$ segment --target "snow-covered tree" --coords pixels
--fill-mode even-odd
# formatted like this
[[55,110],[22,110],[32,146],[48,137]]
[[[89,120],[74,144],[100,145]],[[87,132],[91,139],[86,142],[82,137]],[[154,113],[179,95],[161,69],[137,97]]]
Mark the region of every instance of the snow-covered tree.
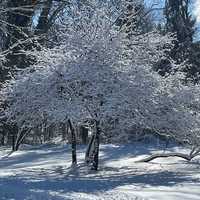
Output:
[[[4,99],[7,103],[8,107],[5,112],[7,120],[17,125],[20,129],[18,137],[22,139],[26,134],[21,135],[22,131],[27,130],[38,126],[45,121],[46,125],[54,123],[66,121],[76,123],[88,123],[94,129],[92,154],[93,160],[93,168],[97,170],[98,164],[99,138],[102,132],[106,135],[108,130],[113,129],[116,133],[125,135],[126,131],[134,125],[138,125],[142,127],[157,131],[158,133],[173,136],[182,141],[189,137],[197,137],[199,131],[194,132],[193,124],[197,122],[196,116],[191,111],[194,105],[188,98],[193,98],[196,104],[198,93],[192,93],[189,87],[183,86],[179,83],[174,82],[174,77],[165,79],[152,70],[153,65],[161,59],[165,57],[165,53],[172,47],[171,43],[172,39],[169,35],[162,36],[155,32],[152,32],[144,34],[136,32],[130,35],[126,30],[115,25],[116,19],[119,17],[114,14],[114,7],[108,2],[99,4],[98,0],[89,6],[78,8],[74,4],[72,8],[73,16],[69,17],[58,33],[60,40],[59,45],[51,49],[43,49],[42,51],[34,53],[39,62],[31,68],[24,70],[8,83],[4,85],[5,89],[2,91]],[[187,127],[193,128],[189,133]]]
[[[24,122],[29,123],[33,123],[30,113],[36,113],[36,117],[41,117],[37,112],[39,111],[38,107],[30,107],[33,105],[42,108],[42,117],[45,110],[53,119],[54,115],[57,120],[65,119],[66,113],[60,112],[67,109],[74,115],[70,116],[76,119],[91,117],[100,119],[104,118],[105,110],[111,109],[118,104],[125,105],[122,98],[118,94],[125,95],[124,99],[132,97],[134,95],[126,96],[129,83],[133,90],[140,87],[144,84],[148,86],[149,82],[154,82],[154,78],[160,78],[155,73],[151,72],[151,65],[163,55],[163,51],[158,48],[166,44],[168,37],[162,37],[156,33],[151,33],[137,36],[132,38],[132,41],[126,37],[126,33],[119,32],[113,24],[113,19],[109,15],[108,10],[104,11],[105,7],[100,8],[96,8],[88,18],[86,10],[76,14],[80,18],[78,23],[72,24],[68,31],[64,30],[61,34],[62,38],[62,44],[53,49],[44,49],[44,51],[36,52],[39,64],[32,69],[28,69],[10,82],[11,88],[11,94],[22,103],[23,99],[23,106],[18,106],[19,109],[25,109],[18,112],[23,114],[23,118],[18,119],[20,128]],[[67,100],[73,98],[77,101],[69,100],[85,107],[81,112],[70,111],[74,107]],[[152,92],[157,87],[147,87],[144,91],[142,87],[143,92],[148,92],[148,88],[153,88]],[[137,92],[138,101],[142,102],[142,98],[138,96],[141,93]],[[53,109],[56,109],[60,113],[58,117]],[[131,82],[137,83],[136,87]],[[25,99],[19,94],[24,94]],[[38,119],[33,121],[38,124]],[[109,98],[109,104],[105,100]],[[88,115],[81,115],[85,112]],[[25,84],[27,80],[30,84]],[[48,100],[44,102],[44,97]],[[77,110],[81,110],[78,105]],[[27,110],[28,107],[33,110]],[[33,100],[36,99],[36,104]]]

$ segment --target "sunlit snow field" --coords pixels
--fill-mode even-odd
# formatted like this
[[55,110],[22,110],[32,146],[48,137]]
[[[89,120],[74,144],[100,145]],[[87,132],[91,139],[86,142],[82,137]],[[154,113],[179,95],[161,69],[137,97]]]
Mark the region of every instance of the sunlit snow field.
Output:
[[[134,162],[149,154],[161,151],[159,147],[145,144],[111,145],[101,145],[100,164],[100,168],[98,172],[92,172],[87,169],[84,164],[84,154],[85,146],[78,146],[78,167],[75,169],[70,168],[71,162],[70,145],[44,145],[35,147],[25,146],[19,151],[8,156],[8,148],[0,148],[0,200],[105,200],[196,200],[200,200],[200,156],[189,163],[183,159],[177,158],[157,159],[149,163],[138,163]],[[164,151],[177,151],[181,152],[188,151],[178,147],[172,147]]]

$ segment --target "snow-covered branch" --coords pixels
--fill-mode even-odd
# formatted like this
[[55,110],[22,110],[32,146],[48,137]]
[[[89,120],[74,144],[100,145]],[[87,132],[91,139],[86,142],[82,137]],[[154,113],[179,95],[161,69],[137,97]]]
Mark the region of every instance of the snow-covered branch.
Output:
[[137,30],[131,29],[132,34],[123,31],[117,25],[113,25],[113,21],[116,17],[111,10],[115,9],[107,3],[97,4],[93,3],[92,9],[88,6],[80,9],[74,5],[72,9],[73,15],[65,20],[61,25],[58,33],[59,45],[52,48],[46,48],[33,53],[37,59],[37,64],[28,69],[20,73],[12,80],[4,85],[5,89],[2,92],[2,96],[9,106],[6,111],[7,119],[14,122],[20,127],[36,127],[42,123],[44,119],[47,120],[47,124],[64,121],[70,119],[77,123],[84,122],[86,118],[98,121],[103,132],[111,131],[121,138],[134,126],[138,126],[143,129],[154,130],[162,135],[175,138],[179,141],[192,145],[199,145],[199,114],[196,108],[199,107],[199,86],[187,86],[182,84],[181,78],[184,74],[178,73],[170,76],[166,79],[160,76],[152,70],[155,63],[165,58],[166,54],[173,46],[172,41],[175,39],[170,35],[161,35],[155,31],[137,34]]

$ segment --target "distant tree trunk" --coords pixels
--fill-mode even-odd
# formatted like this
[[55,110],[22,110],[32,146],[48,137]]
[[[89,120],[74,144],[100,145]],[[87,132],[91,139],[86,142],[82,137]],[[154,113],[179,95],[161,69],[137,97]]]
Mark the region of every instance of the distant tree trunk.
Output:
[[53,137],[53,133],[54,125],[53,124],[49,126],[48,126],[46,130],[47,132],[47,141],[50,141]]
[[68,123],[71,134],[72,146],[71,145],[72,149],[72,165],[76,165],[77,164],[76,149],[76,139],[75,130],[73,126],[72,125],[71,120],[68,120]]
[[19,149],[20,143],[21,145],[21,140],[23,136],[22,132],[19,136],[20,137],[17,136],[15,140],[14,149],[14,151],[18,151]]
[[3,130],[1,135],[2,135],[1,141],[1,145],[4,146],[5,144],[5,138],[6,134]]
[[80,126],[80,131],[81,139],[83,144],[87,144],[88,140],[88,129],[83,126]]
[[61,127],[62,137],[62,141],[65,141],[66,139],[67,132],[66,128],[66,124],[63,122],[62,124],[61,122]]
[[16,135],[14,134],[12,134],[12,151],[16,151],[15,147]]
[[12,128],[10,129],[10,133],[12,137],[12,151],[17,151],[15,145],[17,138],[18,127],[16,125],[12,126]]
[[38,139],[39,127],[38,126],[34,128],[33,131],[33,144],[37,144],[38,143]]
[[97,121],[95,121],[95,134],[94,145],[93,156],[93,160],[91,169],[94,170],[98,170],[99,158],[99,151],[100,137],[100,133],[101,131],[99,126],[99,122]]
[[37,137],[41,145],[43,142],[42,129],[41,125],[40,125],[36,127],[35,130],[36,137]]
[[5,144],[5,135],[2,135],[1,144],[3,147]]
[[30,133],[31,129],[27,129],[19,131],[15,140],[14,149],[14,151],[18,151],[19,147],[23,142],[26,136]]
[[44,142],[50,141],[49,140],[48,128],[47,119],[45,115],[42,127],[42,131],[44,138]]
[[53,133],[54,125],[52,125],[54,124],[48,125],[46,120],[45,119],[43,126],[44,126],[43,129],[44,142],[48,142],[52,139],[50,138],[53,138]]
[[16,124],[14,125],[7,124],[7,123],[2,121],[3,124],[4,138],[3,138],[5,142],[5,137],[7,137],[8,143],[11,144],[12,148],[12,151],[16,151],[15,145],[17,138],[18,128]]

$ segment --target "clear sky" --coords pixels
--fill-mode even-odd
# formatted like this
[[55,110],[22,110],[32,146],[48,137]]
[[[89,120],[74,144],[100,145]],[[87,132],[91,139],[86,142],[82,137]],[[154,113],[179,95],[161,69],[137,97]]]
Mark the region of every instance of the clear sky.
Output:
[[194,13],[195,14],[197,18],[197,21],[200,25],[200,0],[196,0],[195,4]]

